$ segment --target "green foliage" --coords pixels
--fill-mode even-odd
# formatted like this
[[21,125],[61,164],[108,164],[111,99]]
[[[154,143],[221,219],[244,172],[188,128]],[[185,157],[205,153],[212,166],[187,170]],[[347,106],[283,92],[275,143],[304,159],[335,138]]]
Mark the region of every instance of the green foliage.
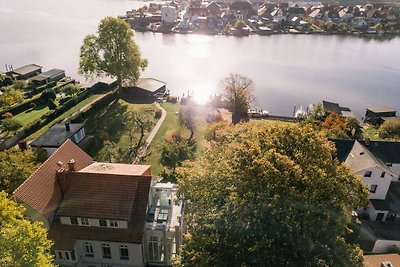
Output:
[[53,99],[49,98],[48,101],[48,106],[50,110],[54,110],[58,107],[57,106]]
[[232,112],[232,123],[235,124],[239,122],[248,120],[248,112],[252,98],[251,91],[253,84],[252,80],[246,77],[239,74],[232,73],[222,81],[223,94],[223,98],[225,103],[228,110]]
[[67,95],[71,96],[72,97],[76,95],[79,91],[79,86],[73,84],[69,84],[67,85],[63,88],[63,92]]
[[183,161],[194,158],[195,147],[195,143],[184,138],[183,137],[181,131],[175,131],[166,136],[164,144],[161,150],[161,155],[160,162],[162,166],[167,167],[171,172],[174,177],[176,168],[177,167],[182,165]]
[[80,60],[79,73],[88,76],[100,76],[105,75],[117,78],[119,86],[126,81],[136,83],[140,75],[140,71],[144,71],[148,63],[146,59],[142,59],[140,51],[133,39],[133,32],[129,24],[120,19],[111,17],[105,17],[100,23],[98,30],[98,37],[92,34],[85,37],[80,53]]
[[23,218],[24,208],[8,198],[6,192],[0,192],[0,266],[7,267],[23,267],[27,266],[38,267],[47,267],[54,266],[52,263],[52,256],[49,252],[52,245],[51,241],[47,239],[47,234],[41,223],[37,222],[33,223]]
[[14,133],[23,126],[22,125],[19,121],[18,121],[14,119],[10,118],[8,118],[1,121],[1,130],[8,133]]
[[308,117],[315,120],[320,120],[324,118],[325,116],[325,111],[323,107],[322,103],[317,103],[319,104],[315,104],[310,107],[310,110],[308,114]]
[[39,163],[43,162],[43,158],[36,155],[30,150],[23,151],[13,148],[5,151],[0,152],[0,190],[3,190],[11,194],[20,184],[24,181],[39,167]]
[[56,94],[54,90],[55,89],[49,88],[51,89],[47,89],[42,92],[41,97],[41,98],[45,100],[43,101],[48,101],[50,99],[55,100],[56,98]]
[[246,25],[244,21],[242,20],[237,20],[234,25],[234,28],[238,30],[244,29],[242,28],[246,26]]
[[380,126],[378,134],[380,138],[399,138],[400,136],[400,120],[387,120]]
[[19,90],[16,89],[12,86],[7,86],[3,88],[2,89],[3,94],[0,95],[0,108],[9,107],[16,103],[19,103],[23,101],[23,93]]
[[186,202],[186,213],[189,232],[178,259],[176,266],[362,266],[362,252],[355,244],[347,243],[345,238],[351,221],[351,213],[354,207],[367,205],[368,192],[358,176],[352,174],[348,168],[331,158],[335,148],[322,135],[308,126],[302,128],[295,124],[269,123],[259,121],[229,126],[214,128],[215,134],[212,139],[211,148],[193,162],[189,162],[177,170],[181,198]]

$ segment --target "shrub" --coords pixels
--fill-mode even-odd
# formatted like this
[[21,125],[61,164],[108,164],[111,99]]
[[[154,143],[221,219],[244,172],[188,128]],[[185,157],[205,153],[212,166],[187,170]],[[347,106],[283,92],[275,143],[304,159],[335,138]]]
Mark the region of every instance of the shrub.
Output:
[[22,124],[18,121],[9,118],[2,121],[1,126],[2,130],[6,132],[14,132],[18,130],[18,129],[22,127]]
[[167,98],[167,102],[173,103],[177,103],[177,97],[169,96]]
[[30,109],[34,109],[36,106],[36,104],[32,102],[32,103],[29,104]]
[[13,117],[12,113],[11,112],[7,112],[3,114],[2,114],[1,118],[4,119],[9,119]]
[[385,121],[380,127],[378,133],[379,137],[384,138],[396,138],[400,137],[400,120],[387,120],[389,121]]
[[50,99],[54,100],[56,99],[56,95],[53,89],[47,89],[43,91],[42,94],[42,98],[46,101],[48,101]]
[[156,110],[155,112],[155,116],[153,116],[157,119],[161,118],[162,114],[162,111],[160,110]]
[[62,105],[71,99],[71,97],[65,97],[59,100],[59,104]]
[[53,99],[49,98],[48,101],[48,106],[50,110],[53,110],[57,108],[57,106],[54,101]]

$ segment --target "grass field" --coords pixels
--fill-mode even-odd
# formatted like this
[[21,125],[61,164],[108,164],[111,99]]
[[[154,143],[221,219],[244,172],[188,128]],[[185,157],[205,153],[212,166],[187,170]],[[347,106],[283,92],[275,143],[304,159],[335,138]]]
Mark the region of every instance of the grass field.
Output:
[[45,114],[50,111],[49,107],[45,104],[42,105],[38,106],[37,105],[34,109],[30,109],[15,116],[14,118],[21,123],[23,127],[30,124],[37,120],[38,120]]

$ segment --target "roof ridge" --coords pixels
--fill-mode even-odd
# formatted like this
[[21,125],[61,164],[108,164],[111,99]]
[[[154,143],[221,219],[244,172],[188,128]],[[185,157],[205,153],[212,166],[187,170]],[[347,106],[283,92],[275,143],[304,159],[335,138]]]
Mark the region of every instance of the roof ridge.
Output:
[[378,157],[375,156],[373,152],[369,150],[368,146],[365,145],[358,141],[357,141],[361,146],[367,153],[372,159],[376,164],[377,167],[380,167],[393,176],[393,177],[396,176],[385,163],[381,161]]
[[[56,153],[54,153],[50,155],[36,170],[22,183],[13,191],[13,195],[19,190],[22,185],[23,185],[33,176],[40,170],[44,167],[46,163],[56,155]],[[68,141],[71,142],[73,142],[72,141],[68,139],[58,148],[60,149],[65,145],[66,145]],[[84,153],[86,153],[85,151]]]

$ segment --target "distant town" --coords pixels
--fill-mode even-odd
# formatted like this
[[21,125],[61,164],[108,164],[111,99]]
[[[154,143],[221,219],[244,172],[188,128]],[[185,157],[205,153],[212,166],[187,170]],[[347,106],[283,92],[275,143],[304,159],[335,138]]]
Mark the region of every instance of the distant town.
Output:
[[135,10],[127,11],[125,16],[119,16],[130,24],[135,31],[147,31],[167,33],[196,33],[218,35],[246,36],[253,34],[266,35],[288,33],[296,34],[300,33],[307,34],[392,34],[400,34],[400,6],[385,4],[373,4],[344,6],[329,4],[301,4],[289,5],[289,3],[268,3],[244,1],[220,2],[192,1],[188,4],[173,1],[166,4],[152,3]]

